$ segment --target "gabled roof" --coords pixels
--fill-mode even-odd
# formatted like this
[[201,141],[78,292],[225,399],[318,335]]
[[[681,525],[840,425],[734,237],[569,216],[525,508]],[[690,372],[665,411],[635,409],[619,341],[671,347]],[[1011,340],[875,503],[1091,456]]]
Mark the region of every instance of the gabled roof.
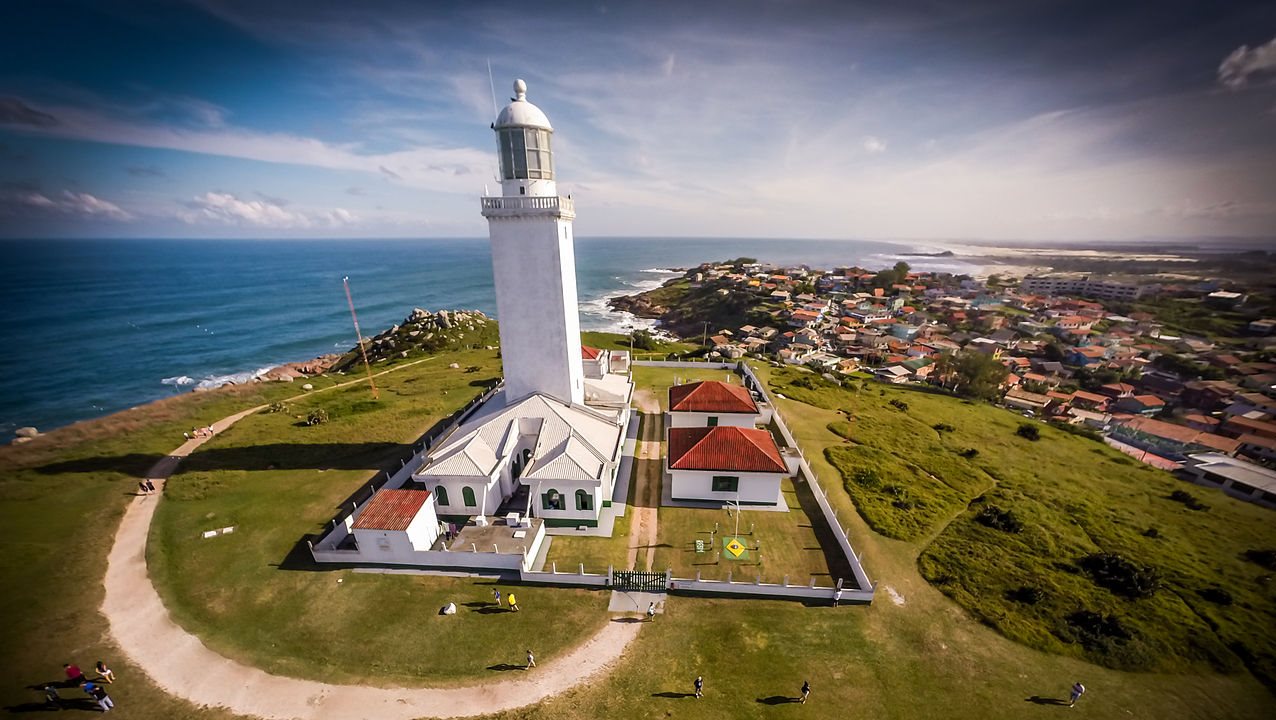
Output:
[[355,529],[391,530],[398,531],[406,530],[410,524],[430,497],[430,492],[425,490],[384,489],[377,492],[365,507],[352,526]]
[[693,383],[671,387],[669,391],[669,406],[671,412],[691,412],[742,413],[755,414],[759,412],[756,403],[747,389],[743,387],[718,381],[702,381]]
[[581,345],[582,359],[589,360],[597,360],[602,353],[602,350],[587,346]]
[[696,470],[787,473],[787,468],[769,431],[760,429],[748,429],[730,426],[673,428],[669,429],[669,468],[676,470]]

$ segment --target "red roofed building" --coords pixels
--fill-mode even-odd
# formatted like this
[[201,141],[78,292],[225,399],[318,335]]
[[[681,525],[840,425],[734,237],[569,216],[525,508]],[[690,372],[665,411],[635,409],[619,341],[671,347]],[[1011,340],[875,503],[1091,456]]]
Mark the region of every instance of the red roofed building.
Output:
[[364,505],[355,519],[351,530],[363,560],[389,563],[399,561],[417,551],[429,550],[439,536],[439,523],[430,490],[382,489]]
[[719,425],[752,428],[757,424],[769,422],[769,412],[763,412],[748,389],[742,386],[719,381],[703,381],[674,386],[669,389],[669,410],[670,427],[711,427]]
[[730,426],[710,427],[671,427],[668,432],[668,448],[667,469],[671,482],[671,496],[675,501],[686,500],[737,502],[742,504],[775,505],[781,502],[780,479],[792,472],[768,430]]

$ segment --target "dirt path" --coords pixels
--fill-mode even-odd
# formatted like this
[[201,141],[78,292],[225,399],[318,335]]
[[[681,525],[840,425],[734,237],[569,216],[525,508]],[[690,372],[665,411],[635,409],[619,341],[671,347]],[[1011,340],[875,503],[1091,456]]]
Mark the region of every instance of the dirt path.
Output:
[[[635,455],[633,525],[628,553],[628,569],[652,571],[658,526],[657,510],[660,503],[660,485],[662,472],[661,455],[661,443],[663,436],[663,416],[658,403],[650,393],[639,391],[635,396],[635,402],[641,413],[642,429]],[[645,550],[642,568],[638,567],[638,555]]]
[[[642,623],[612,622],[567,655],[514,679],[458,688],[436,689],[397,689],[328,684],[273,675],[222,657],[204,646],[201,641],[173,622],[149,578],[145,556],[149,527],[160,497],[139,496],[129,504],[108,556],[102,609],[116,644],[166,692],[199,705],[223,707],[237,714],[268,718],[314,720],[409,720],[422,717],[459,717],[494,713],[533,704],[584,682],[601,673],[618,660],[639,631]],[[182,460],[209,438],[194,438],[154,465],[148,475],[160,489]],[[221,419],[211,425],[216,434],[265,406],[259,406]]]

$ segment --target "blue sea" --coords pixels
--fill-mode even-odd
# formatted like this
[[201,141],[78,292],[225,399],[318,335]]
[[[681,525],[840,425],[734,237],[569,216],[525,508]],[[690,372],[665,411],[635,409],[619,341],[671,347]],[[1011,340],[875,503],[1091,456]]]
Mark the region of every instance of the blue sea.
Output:
[[[56,240],[0,242],[5,261],[0,268],[0,335],[7,351],[0,355],[0,442],[9,439],[16,428],[29,425],[45,430],[233,379],[244,380],[275,365],[351,348],[356,341],[341,281],[348,275],[364,335],[372,335],[404,318],[415,306],[431,310],[461,308],[496,313],[487,238],[410,240]],[[619,331],[635,320],[607,310],[607,298],[652,288],[674,275],[668,269],[742,256],[783,264],[888,266],[902,258],[917,268],[970,272],[975,268],[952,258],[903,257],[905,253],[935,251],[931,248],[862,241],[663,238],[577,238],[576,247],[582,329]]]

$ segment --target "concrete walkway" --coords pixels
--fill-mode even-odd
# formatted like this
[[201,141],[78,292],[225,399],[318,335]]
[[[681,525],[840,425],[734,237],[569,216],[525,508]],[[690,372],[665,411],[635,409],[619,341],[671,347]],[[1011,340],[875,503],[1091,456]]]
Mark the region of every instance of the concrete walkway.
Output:
[[[598,676],[619,659],[643,623],[613,621],[569,654],[520,675],[517,680],[502,680],[467,687],[438,689],[405,689],[336,685],[272,675],[218,655],[173,622],[149,578],[145,558],[148,529],[161,496],[138,496],[130,503],[114,539],[104,579],[105,597],[101,608],[115,642],[133,663],[144,669],[162,690],[197,705],[223,707],[237,714],[284,720],[407,720],[424,717],[461,717],[495,713],[537,703]],[[160,490],[181,461],[209,438],[194,438],[152,467],[149,476]],[[218,434],[264,405],[219,420],[210,427]]]

